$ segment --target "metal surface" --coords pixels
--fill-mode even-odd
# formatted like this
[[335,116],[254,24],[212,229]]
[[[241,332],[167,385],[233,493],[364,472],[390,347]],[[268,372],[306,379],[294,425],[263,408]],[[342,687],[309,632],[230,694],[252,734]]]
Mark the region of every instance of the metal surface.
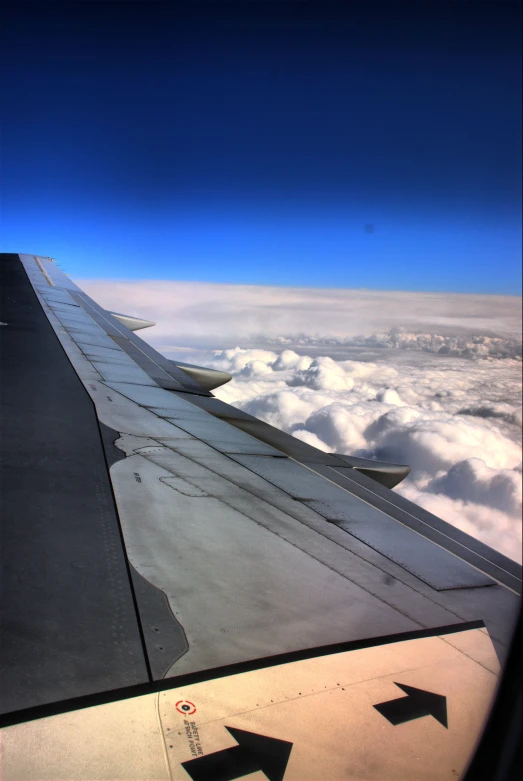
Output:
[[[411,617],[421,626],[427,626],[428,621],[443,624],[462,619],[472,619],[478,616],[478,609],[491,631],[499,653],[503,654],[512,617],[518,606],[518,598],[501,587],[493,586],[485,590],[469,589],[437,592],[401,567],[333,524],[326,523],[324,518],[311,509],[205,443],[189,439],[160,440],[164,443],[208,471],[226,478],[226,482],[214,482],[213,494],[310,555],[326,563],[331,568],[378,597],[383,602]],[[186,462],[179,462],[177,467],[179,475],[184,463],[183,477],[197,483],[198,473]],[[243,492],[234,491],[236,487],[244,488]]]
[[61,271],[53,261],[53,260],[47,257],[37,256],[33,256],[45,273],[51,280],[52,284],[60,288],[64,289],[79,290],[72,280],[68,276]]
[[[179,686],[170,690],[17,725],[2,730],[3,781],[99,781],[238,777],[246,758],[251,763],[241,777],[294,781],[407,779],[414,781],[456,781],[466,768],[494,694],[499,667],[488,634],[481,628],[430,637],[407,639],[398,636],[396,642],[303,659]],[[442,702],[447,718],[447,728],[431,713],[413,703],[405,721],[394,726],[378,710],[379,703],[407,700],[400,685]],[[247,758],[239,747],[251,735]],[[199,760],[209,767],[205,775],[200,770]]]
[[[343,468],[344,462],[341,458],[322,453],[314,448],[240,410],[213,398],[207,399],[193,395],[189,401],[200,408],[267,443],[326,477],[363,500],[451,551],[509,588],[517,594],[521,594],[522,584],[522,572],[521,565],[424,509],[385,487],[358,470]],[[333,471],[327,467],[337,467]]]
[[177,362],[173,362],[176,367],[195,380],[203,388],[209,391],[217,388],[227,383],[232,379],[232,375],[226,372]]
[[[186,632],[189,648],[168,673],[173,675],[360,636],[363,621],[367,637],[418,627],[413,621],[383,605],[378,599],[233,507],[227,499],[232,494],[241,494],[242,490],[209,470],[165,448],[160,452],[132,456],[113,465],[111,474],[130,561],[138,572],[166,594],[173,613]],[[164,479],[177,476],[203,490],[208,496],[189,496],[165,484]],[[215,497],[221,492],[223,499]]]
[[93,383],[85,381],[84,385],[96,406],[98,418],[107,425],[121,433],[147,437],[173,437],[177,435],[178,430],[166,420],[160,418],[145,408],[139,407],[129,399],[116,391],[112,387],[101,382]]
[[66,303],[67,302],[56,302],[50,301],[45,298],[45,292],[40,289],[36,286],[34,286],[40,296],[42,296],[46,302],[47,306],[54,311],[57,315],[62,313],[68,316],[73,316],[79,313],[83,316],[82,310],[72,299]]
[[66,325],[71,325],[77,328],[79,323],[87,324],[93,326],[95,325],[94,321],[90,318],[79,308],[74,309],[64,304],[62,308],[58,308],[54,306],[50,306],[60,321]]
[[157,588],[131,567],[131,574],[139,610],[149,662],[153,679],[158,680],[163,678],[172,666],[188,649],[188,644],[183,628],[176,619],[172,612],[167,598],[164,592]]
[[[325,523],[322,517],[224,455],[202,442],[190,439],[160,440],[163,443],[187,458],[178,460],[176,470],[178,475],[183,474],[181,479],[195,487],[200,487],[199,479],[204,474],[206,491],[210,491],[210,476],[215,475],[226,479],[213,481],[212,494],[240,512],[309,555],[319,560],[348,580],[355,583],[387,604],[412,618],[420,626],[425,626],[428,615],[434,622],[441,625],[458,620],[464,616],[476,616],[473,604],[461,613],[453,613],[451,604],[445,609],[434,602],[432,589],[426,586],[427,597],[402,582],[410,579],[415,587],[418,581],[398,566],[336,527]],[[137,438],[125,438],[129,441],[128,452],[137,452],[141,441]],[[495,626],[495,635],[499,637],[499,627]],[[172,480],[165,478],[164,483],[171,484]],[[445,600],[445,592],[437,598]],[[198,466],[204,467],[203,472],[198,470]],[[505,603],[498,593],[498,600]]]
[[116,342],[124,351],[162,387],[177,389],[183,389],[186,393],[208,394],[199,384],[166,358],[155,350],[124,325],[77,288],[74,294],[74,298],[84,309]]
[[137,366],[122,350],[115,350],[115,344],[111,348],[99,347],[89,345],[82,348],[82,351],[91,362],[106,363],[113,365],[117,365]]
[[168,418],[171,422],[184,430],[196,438],[209,443],[222,452],[229,453],[237,453],[254,454],[277,457],[285,457],[281,453],[270,446],[242,432],[235,430],[218,420],[204,416],[197,418],[188,417],[184,416],[179,418]]
[[114,342],[132,359],[135,364],[148,373],[151,378],[162,388],[169,389],[182,390],[183,386],[179,381],[175,379],[167,372],[155,362],[152,360],[132,342],[124,336],[113,337]]
[[206,398],[199,396],[192,396],[187,399],[191,404],[207,411],[214,416],[225,421],[232,426],[274,447],[284,454],[304,463],[317,463],[335,466],[344,466],[345,462],[331,454],[322,452],[302,441],[252,416],[245,412],[214,398]]
[[336,456],[354,469],[363,473],[388,488],[392,489],[405,479],[410,474],[410,467],[407,465],[402,465],[349,456],[337,453]]
[[59,303],[66,304],[72,306],[78,306],[75,301],[71,297],[69,293],[64,290],[53,288],[54,289],[48,288],[48,289],[41,287],[39,291],[45,300],[51,303]]
[[[299,463],[289,458],[276,460],[255,456],[233,456],[235,460],[289,494],[294,498],[303,501],[350,501],[350,494],[304,467]],[[371,513],[372,509],[364,503],[356,502],[357,506],[361,508],[361,512]]]
[[[228,702],[240,719],[229,726],[242,730],[241,719],[255,719],[270,713],[275,725],[304,725],[294,744],[307,747],[303,763],[287,770],[305,779],[312,755],[321,755],[335,778],[348,776],[327,758],[339,755],[339,740],[329,743],[336,727],[323,714],[335,712],[348,750],[347,761],[360,777],[372,777],[377,735],[388,768],[395,768],[403,779],[420,768],[413,759],[426,746],[429,774],[434,767],[435,736],[424,725],[447,731],[437,720],[423,719],[394,727],[372,706],[394,700],[395,677],[387,681],[388,672],[409,673],[408,687],[446,681],[459,698],[449,711],[449,727],[472,722],[481,712],[485,680],[498,674],[492,643],[502,659],[519,598],[504,585],[455,588],[437,591],[441,567],[434,567],[439,556],[463,566],[468,575],[493,568],[516,581],[520,570],[493,551],[410,503],[347,465],[343,457],[326,454],[218,400],[86,296],[47,259],[20,256],[55,336],[55,347],[82,382],[93,403],[101,432],[118,510],[147,660],[157,687],[176,685],[173,677],[185,673],[200,680],[218,665],[235,663],[252,670],[257,658],[274,665],[274,653],[302,654],[328,642],[355,641],[364,656],[350,656],[350,668],[367,674],[338,711],[326,677],[322,690],[279,701],[278,693],[292,675],[278,672],[278,687],[271,689],[269,678],[259,679],[265,699],[250,703],[241,699],[247,679],[235,679]],[[378,651],[367,646],[387,634],[453,624],[483,618],[493,642],[483,630],[437,640],[445,649],[434,657],[432,644],[421,645],[396,668],[372,667]],[[46,767],[55,779],[61,762],[65,778],[88,778],[92,763],[97,778],[116,777],[115,763],[103,753],[119,754],[119,741],[110,735],[112,720],[99,719],[109,741],[88,767],[71,754],[65,753],[60,739],[52,749],[52,732],[34,732],[36,743],[46,738]],[[120,710],[121,745],[130,757],[134,750],[126,735],[134,733],[149,760],[138,765],[146,778],[164,778],[166,766],[158,762],[158,743],[150,754],[146,735],[133,723],[137,710],[129,718]],[[174,777],[187,777],[177,739],[166,743],[172,724],[164,721],[160,745],[166,759],[173,745],[169,768]],[[199,723],[208,749],[222,750],[226,745],[212,737],[213,714]],[[345,709],[369,698],[379,693],[370,706],[375,722]],[[67,433],[79,451],[85,448],[73,411]],[[84,574],[96,580],[101,550],[92,550]],[[459,772],[459,756],[451,744],[440,744],[454,772]],[[27,751],[16,760],[29,779],[32,765]],[[75,720],[61,722],[65,732],[86,735]],[[70,560],[76,563],[72,534],[62,538]],[[91,502],[89,482],[69,486]],[[46,366],[47,382],[59,382],[63,373]],[[358,752],[369,733],[373,739],[359,765]],[[57,453],[37,446],[56,470]],[[101,337],[106,347],[86,342]],[[358,740],[346,741],[347,728]],[[479,563],[476,570],[467,566],[470,559]],[[32,415],[28,391],[24,403]],[[34,482],[31,474],[24,471],[24,480]],[[384,740],[391,729],[394,742]],[[165,716],[157,709],[158,725]],[[121,766],[130,770],[126,755]],[[408,735],[404,743],[395,736]]]
[[91,346],[104,347],[108,349],[113,349],[118,350],[118,347],[107,335],[100,331],[99,333],[95,332],[87,334],[78,334],[74,341],[83,349],[84,346]]
[[156,387],[154,382],[147,373],[143,371],[134,364],[113,364],[106,362],[100,362],[92,360],[93,365],[100,374],[104,381],[109,382],[131,382],[135,384],[152,386]]
[[[418,520],[418,528],[426,525],[459,542],[491,562],[497,567],[510,574],[521,583],[522,570],[521,565],[498,551],[491,548],[482,541],[467,534],[463,531],[410,501],[398,493],[390,491],[378,484],[370,483],[366,476],[359,474],[357,470],[347,470],[336,468],[337,472],[350,482],[351,488],[355,495],[364,497],[367,502],[370,498],[370,490],[374,493],[373,503],[391,514],[396,513],[399,520],[405,520],[407,515]],[[342,485],[346,485],[346,481],[342,481]]]
[[117,432],[113,429],[105,425],[103,422],[99,421],[99,427],[105,453],[107,464],[109,468],[114,463],[119,460],[122,460],[125,456],[124,454],[115,444],[119,438],[119,432]]
[[372,508],[363,512],[351,503],[319,502],[306,502],[310,507],[348,532],[400,565],[436,590],[442,590],[493,585],[492,580],[445,550],[386,515]]
[[227,497],[227,502],[314,557],[318,557],[334,569],[378,597],[385,603],[400,610],[423,626],[429,621],[442,625],[459,619],[468,620],[478,617],[478,612],[485,621],[501,655],[509,637],[512,618],[518,609],[519,597],[500,586],[492,586],[487,589],[468,589],[437,592],[401,567],[335,525],[326,522],[323,517],[304,504],[205,443],[195,440],[172,440],[168,446],[209,470],[227,479],[232,485],[244,488],[248,492],[240,497],[232,492]]
[[157,325],[155,322],[133,316],[126,315],[119,313],[108,311],[109,314],[127,328],[132,331],[139,330]]
[[380,511],[325,480],[299,464],[290,460],[265,459],[251,456],[233,456],[236,460],[245,465],[297,499],[302,500],[327,519],[335,521],[344,530],[372,547],[413,574],[436,590],[493,585],[494,581],[455,556]]
[[147,680],[147,673],[121,538],[94,408],[71,365],[37,299],[18,256],[2,256],[0,260],[1,320],[9,324],[0,330],[2,361],[0,407],[2,442],[0,453],[0,595],[0,709],[2,713]]
[[168,391],[157,386],[151,387],[138,386],[131,383],[109,382],[108,386],[141,406],[155,408],[160,407],[171,408],[175,411],[183,407],[184,403],[174,396]]
[[79,323],[75,325],[71,323],[62,323],[63,327],[65,328],[66,332],[70,334],[75,341],[77,337],[81,338],[85,338],[87,341],[91,335],[99,335],[99,328],[95,325],[90,325],[82,323]]
[[313,470],[363,501],[380,510],[471,564],[518,594],[522,593],[521,566],[516,562],[495,551],[479,540],[468,535],[457,528],[417,506],[400,495],[387,489],[365,475],[353,469],[332,469],[321,464],[311,465]]

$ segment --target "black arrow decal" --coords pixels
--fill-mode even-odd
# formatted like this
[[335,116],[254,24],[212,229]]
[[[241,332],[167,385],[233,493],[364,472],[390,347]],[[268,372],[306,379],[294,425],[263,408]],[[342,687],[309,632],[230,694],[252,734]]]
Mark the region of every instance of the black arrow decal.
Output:
[[184,762],[182,766],[194,781],[229,781],[260,770],[265,774],[270,781],[283,781],[284,776],[293,743],[234,728],[226,727],[229,732],[239,745]]
[[398,725],[407,721],[431,715],[446,728],[448,728],[447,713],[447,702],[445,696],[395,682],[395,685],[402,689],[408,696],[378,704],[373,706],[390,722],[394,725]]

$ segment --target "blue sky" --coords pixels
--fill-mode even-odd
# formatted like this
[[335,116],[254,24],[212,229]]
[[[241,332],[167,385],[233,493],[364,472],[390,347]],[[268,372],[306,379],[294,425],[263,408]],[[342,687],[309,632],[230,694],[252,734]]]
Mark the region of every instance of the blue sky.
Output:
[[3,117],[0,250],[36,252],[56,257],[73,277],[174,279],[309,286],[521,294],[521,52],[518,3],[459,2],[332,4],[291,3],[193,4],[79,2],[44,4],[9,6],[2,21]]

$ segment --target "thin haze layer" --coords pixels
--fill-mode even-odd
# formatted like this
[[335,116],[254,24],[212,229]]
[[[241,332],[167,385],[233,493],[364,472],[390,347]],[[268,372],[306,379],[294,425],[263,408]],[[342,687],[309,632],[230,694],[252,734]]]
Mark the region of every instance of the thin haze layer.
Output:
[[157,322],[156,328],[148,334],[157,348],[171,352],[191,346],[219,348],[230,347],[232,343],[241,342],[243,346],[278,338],[332,340],[344,342],[347,338],[358,336],[369,337],[376,332],[403,329],[408,332],[438,334],[455,337],[492,336],[521,339],[521,297],[499,296],[396,292],[369,290],[331,289],[181,282],[166,280],[109,280],[78,279],[78,284],[96,300],[114,311],[121,310]]

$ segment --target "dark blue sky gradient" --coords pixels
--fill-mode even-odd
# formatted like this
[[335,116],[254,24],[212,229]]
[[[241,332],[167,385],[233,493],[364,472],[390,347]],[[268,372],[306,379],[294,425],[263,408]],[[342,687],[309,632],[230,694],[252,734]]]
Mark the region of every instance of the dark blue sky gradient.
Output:
[[190,5],[133,2],[19,3],[4,10],[2,21],[2,164],[0,242],[1,251],[28,251],[56,256],[74,277],[164,278],[276,284],[521,294],[521,49],[519,3],[436,2],[384,3],[261,3]]

